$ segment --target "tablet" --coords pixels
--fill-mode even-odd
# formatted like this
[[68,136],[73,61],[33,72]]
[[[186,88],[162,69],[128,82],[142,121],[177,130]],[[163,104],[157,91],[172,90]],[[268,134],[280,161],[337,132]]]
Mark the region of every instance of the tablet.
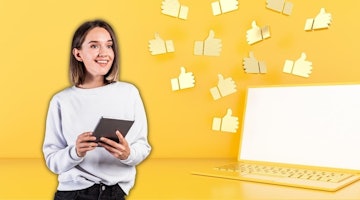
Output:
[[99,142],[99,141],[101,137],[105,137],[110,139],[118,143],[119,143],[119,140],[117,135],[116,134],[116,130],[119,130],[123,136],[124,138],[134,122],[135,121],[106,118],[102,117],[99,121],[93,133],[93,134],[96,138],[95,142]]

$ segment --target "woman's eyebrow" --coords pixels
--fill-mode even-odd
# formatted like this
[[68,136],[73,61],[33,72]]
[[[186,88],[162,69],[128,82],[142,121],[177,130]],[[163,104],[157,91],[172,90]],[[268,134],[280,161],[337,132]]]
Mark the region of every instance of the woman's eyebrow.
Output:
[[[94,41],[89,41],[88,44],[93,43],[100,43],[100,41],[96,41],[92,40]],[[108,42],[113,42],[113,40],[109,39],[111,40],[105,41]]]

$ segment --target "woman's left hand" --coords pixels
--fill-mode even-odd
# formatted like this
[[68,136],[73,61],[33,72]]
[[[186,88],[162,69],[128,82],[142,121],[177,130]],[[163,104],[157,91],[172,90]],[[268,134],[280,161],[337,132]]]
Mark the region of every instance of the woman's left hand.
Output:
[[116,131],[116,135],[117,135],[119,139],[119,143],[104,137],[101,137],[100,140],[99,146],[101,146],[103,147],[115,157],[121,160],[123,160],[127,159],[130,154],[130,149],[128,143],[119,131]]

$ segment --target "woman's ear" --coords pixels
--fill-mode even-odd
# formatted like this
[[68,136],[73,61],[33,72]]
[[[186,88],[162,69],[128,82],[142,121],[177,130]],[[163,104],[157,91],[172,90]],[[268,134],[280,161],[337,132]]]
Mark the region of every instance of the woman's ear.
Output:
[[79,49],[75,48],[74,48],[72,52],[74,56],[78,61],[82,62],[83,61],[81,57]]

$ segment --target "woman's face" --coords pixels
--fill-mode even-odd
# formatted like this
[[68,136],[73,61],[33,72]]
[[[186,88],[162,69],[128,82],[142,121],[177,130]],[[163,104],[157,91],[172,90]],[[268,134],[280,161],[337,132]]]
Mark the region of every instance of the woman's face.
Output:
[[105,28],[96,27],[89,31],[80,49],[74,49],[74,55],[77,59],[79,61],[83,62],[85,66],[86,70],[86,78],[93,78],[91,79],[102,78],[103,80],[103,76],[107,74],[111,67],[114,59],[113,42],[109,33]]

